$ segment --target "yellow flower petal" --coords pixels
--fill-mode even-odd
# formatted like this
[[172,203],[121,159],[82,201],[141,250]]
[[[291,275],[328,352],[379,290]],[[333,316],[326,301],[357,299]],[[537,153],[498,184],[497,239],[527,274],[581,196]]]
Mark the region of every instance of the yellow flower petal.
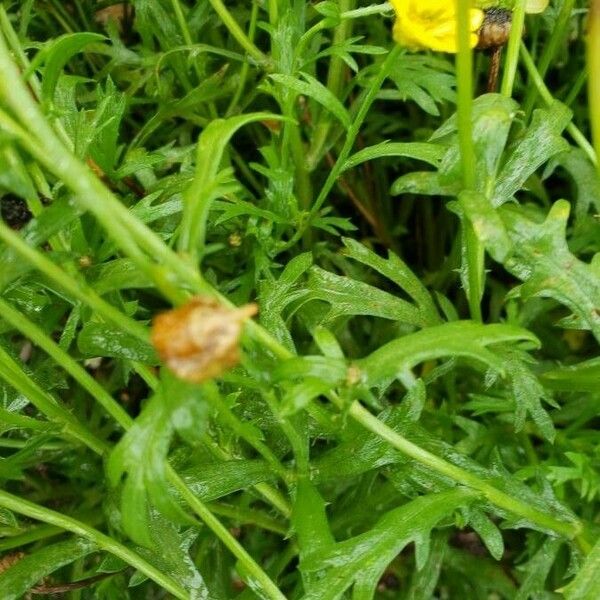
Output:
[[[396,19],[393,30],[394,39],[400,44],[412,50],[431,49],[435,51],[453,53],[458,52],[457,41],[457,23],[456,6],[452,0],[390,0],[396,14]],[[469,28],[471,32],[471,47],[475,47],[477,43],[477,32],[484,21],[484,12],[478,9],[471,9],[469,17]]]

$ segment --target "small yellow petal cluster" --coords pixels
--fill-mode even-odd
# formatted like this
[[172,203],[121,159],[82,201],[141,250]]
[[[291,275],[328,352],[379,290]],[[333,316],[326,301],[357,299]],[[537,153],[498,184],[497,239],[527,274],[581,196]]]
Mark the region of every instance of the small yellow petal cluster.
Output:
[[[457,31],[457,13],[455,0],[390,0],[396,14],[396,20],[394,26],[394,39],[400,44],[412,50],[431,49],[435,51],[453,53],[458,52]],[[475,47],[478,40],[477,32],[480,28],[484,19],[484,12],[479,9],[470,9],[470,15],[469,28],[471,32],[471,46]]]

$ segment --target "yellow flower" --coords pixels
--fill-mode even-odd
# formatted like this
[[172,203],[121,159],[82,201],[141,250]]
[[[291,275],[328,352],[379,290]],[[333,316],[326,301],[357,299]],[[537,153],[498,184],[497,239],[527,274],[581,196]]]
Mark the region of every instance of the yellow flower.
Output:
[[[458,49],[457,38],[457,17],[455,0],[390,0],[396,14],[396,19],[393,32],[395,40],[400,44],[413,50],[426,49],[442,52],[456,53]],[[469,26],[471,33],[471,46],[475,47],[478,39],[477,32],[483,23],[484,17],[483,11],[479,9],[471,9]]]

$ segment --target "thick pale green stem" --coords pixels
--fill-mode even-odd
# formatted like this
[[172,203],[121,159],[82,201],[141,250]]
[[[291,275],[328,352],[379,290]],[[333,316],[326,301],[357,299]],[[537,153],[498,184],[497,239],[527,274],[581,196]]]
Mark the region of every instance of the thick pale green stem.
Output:
[[[476,188],[475,164],[476,160],[473,138],[472,125],[473,90],[473,55],[471,47],[470,15],[471,5],[470,0],[458,0],[458,54],[456,63],[458,92],[458,133],[461,157],[463,189],[470,192]],[[483,268],[484,258],[484,247],[477,235],[470,221],[462,219],[462,233],[465,250],[463,259],[466,272],[466,279],[465,283],[471,316],[475,320],[482,321],[481,306],[481,300],[485,279],[485,273]]]
[[473,190],[475,186],[475,154],[472,133],[473,78],[473,54],[471,48],[471,34],[469,24],[470,20],[469,15],[472,3],[468,0],[458,0],[458,52],[456,64],[458,93],[458,131],[461,156],[463,187],[467,190]]
[[268,0],[269,19],[270,25],[274,25],[277,23],[279,15],[278,0]]
[[60,528],[92,541],[97,545],[98,549],[105,551],[117,557],[147,576],[177,598],[184,600],[189,600],[190,595],[181,585],[149,563],[136,553],[113,538],[106,535],[86,524],[63,514],[33,503],[4,491],[0,489],[0,506],[16,513]]
[[523,34],[525,17],[525,0],[517,0],[513,10],[512,25],[505,63],[505,68],[501,88],[501,92],[504,96],[511,97],[512,95],[518,65],[519,55],[519,48]]
[[437,472],[448,477],[461,484],[481,492],[489,502],[509,512],[520,516],[549,530],[555,531],[569,538],[573,539],[582,533],[582,525],[578,522],[569,522],[561,521],[499,490],[479,477],[434,455],[414,444],[387,426],[365,409],[356,401],[350,408],[350,415],[365,427],[387,441],[394,447],[404,454]]

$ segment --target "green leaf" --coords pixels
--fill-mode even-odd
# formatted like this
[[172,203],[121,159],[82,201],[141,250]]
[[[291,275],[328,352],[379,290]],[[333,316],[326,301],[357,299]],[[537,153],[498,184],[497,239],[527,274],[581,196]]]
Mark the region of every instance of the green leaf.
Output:
[[137,134],[136,141],[137,145],[142,145],[152,133],[166,121],[179,117],[188,118],[194,116],[202,104],[209,102],[213,102],[232,93],[230,86],[230,80],[223,80],[227,69],[222,70],[205,79],[181,98],[174,102],[165,102],[159,109],[144,125]]
[[345,315],[369,315],[419,326],[424,324],[418,308],[408,302],[367,284],[350,278],[334,274],[315,266],[309,270],[309,278],[307,287],[310,291],[309,298],[313,300],[321,300],[329,303],[331,307],[326,319],[330,321]]
[[546,580],[555,561],[559,550],[564,543],[561,539],[551,538],[544,541],[540,548],[525,564],[521,565],[521,570],[525,574],[514,600],[528,600],[544,593]]
[[76,538],[70,540],[46,546],[22,558],[8,569],[0,573],[0,597],[4,600],[17,600],[43,579],[62,567],[70,564],[98,550],[97,546],[92,541]]
[[305,81],[290,75],[282,74],[271,74],[270,78],[297,93],[311,98],[320,104],[339,120],[345,128],[349,128],[351,124],[351,119],[348,112],[334,94],[325,86],[313,77],[306,73],[300,73]]
[[600,539],[595,544],[578,573],[574,580],[561,590],[567,600],[593,600],[600,597]]
[[543,387],[526,362],[528,357],[516,351],[507,351],[503,353],[500,349],[499,354],[506,356],[506,364],[505,368],[511,380],[511,392],[516,404],[515,417],[515,429],[518,433],[524,428],[526,413],[530,414],[544,438],[552,442],[555,437],[555,429],[551,418],[541,404],[541,400],[550,400]]
[[90,44],[94,42],[100,42],[106,39],[103,35],[87,32],[78,32],[63,35],[53,40],[45,46],[36,56],[30,67],[31,73],[43,63],[45,65],[42,83],[42,96],[47,102],[52,102],[54,98],[54,93],[59,78],[63,69],[72,57],[82,51]]
[[80,332],[77,341],[79,349],[85,357],[105,357],[122,358],[157,365],[158,359],[152,346],[110,325],[101,323],[87,323]]
[[[190,519],[180,506],[167,481],[166,463],[174,432],[183,424],[194,422],[196,436],[200,436],[207,421],[206,401],[202,397],[201,388],[177,379],[163,369],[161,383],[131,427],[111,452],[107,462],[107,474],[110,485],[114,488],[124,479],[121,495],[122,525],[128,536],[143,547],[151,548],[156,542],[151,526],[152,506],[158,508],[161,513],[176,523],[190,523]],[[198,414],[199,408],[204,414]]]
[[345,254],[351,258],[376,270],[382,275],[395,283],[411,297],[419,307],[426,325],[435,325],[440,323],[440,317],[430,294],[421,281],[397,255],[390,251],[387,259],[383,259],[365,246],[350,238],[343,238],[343,242],[346,248]]
[[426,562],[421,569],[413,571],[410,582],[410,586],[406,594],[405,600],[423,600],[435,597],[434,593],[437,586],[440,574],[448,545],[446,532],[433,532],[429,555]]
[[274,475],[268,464],[259,460],[247,460],[234,460],[209,464],[204,463],[188,468],[181,472],[182,477],[190,489],[204,501],[211,501],[248,488],[262,482],[272,480]]
[[[517,111],[518,106],[515,101],[500,94],[484,94],[476,99],[473,104],[472,117],[473,136],[475,148],[476,161],[475,168],[477,175],[475,190],[484,195],[490,205],[491,195],[495,187],[498,173],[510,130]],[[456,113],[432,135],[432,141],[438,141],[452,134],[452,143],[448,149],[440,166],[440,171],[443,182],[449,184],[461,176],[461,154],[457,133],[458,123]]]
[[473,528],[481,538],[489,552],[495,560],[501,560],[504,554],[505,549],[502,534],[494,522],[481,511],[476,509],[471,509],[469,516],[469,522]]
[[554,157],[554,162],[561,166],[569,173],[575,184],[577,191],[577,201],[575,209],[575,214],[578,220],[589,213],[591,207],[597,212],[600,212],[600,176],[597,170],[583,151],[572,147],[569,151]]
[[334,546],[335,541],[331,532],[326,513],[326,505],[322,497],[314,485],[302,477],[298,482],[296,489],[296,494],[292,516],[292,522],[298,541],[300,552],[301,561],[307,560],[316,553],[326,551]]
[[276,281],[268,279],[261,282],[259,288],[259,318],[262,325],[279,341],[289,349],[294,350],[295,348],[293,340],[285,319],[283,313],[289,304],[304,297],[308,293],[297,284],[300,279],[312,264],[312,253],[308,252],[294,257],[286,266]]
[[583,327],[592,331],[596,339],[600,340],[600,280],[594,263],[588,264],[580,260],[571,253],[566,238],[566,230],[570,212],[570,204],[565,201],[558,201],[553,206],[543,223],[536,222],[527,217],[520,211],[508,206],[501,212],[514,245],[515,253],[505,262],[505,267],[525,283],[511,294],[523,297],[551,297],[570,309],[581,322]]
[[98,266],[92,267],[86,272],[91,285],[100,296],[110,292],[127,289],[133,289],[148,288],[154,286],[146,274],[142,273],[137,266],[132,260],[125,258],[120,258],[113,260],[104,262]]
[[[69,230],[72,224],[81,216],[82,212],[77,206],[72,203],[72,197],[68,195],[55,201],[27,224],[19,234],[32,246],[42,245],[59,232]],[[0,272],[0,290],[5,288],[18,277],[32,268],[10,247],[5,246],[0,249],[0,261],[2,265]]]
[[446,150],[443,146],[431,143],[395,143],[386,141],[376,145],[366,148],[357,152],[348,159],[344,164],[342,172],[354,168],[362,163],[381,158],[392,157],[403,157],[426,162],[437,167],[440,163],[444,155]]
[[331,388],[330,382],[314,377],[306,377],[304,380],[286,389],[281,402],[280,413],[284,418],[292,415],[307,407],[313,400],[327,393]]
[[15,149],[11,147],[5,147],[0,140],[0,191],[8,191],[24,199],[31,200],[37,200],[37,194],[32,180],[26,169],[22,159]]
[[317,549],[301,560],[300,568],[303,574],[315,573],[314,579],[308,583],[304,599],[309,600],[336,600],[342,597],[345,591],[354,584],[353,598],[357,600],[368,600],[372,598],[378,581],[388,565],[409,543],[414,542],[416,546],[418,568],[423,567],[428,557],[429,537],[432,529],[443,518],[449,515],[460,506],[467,504],[474,498],[473,494],[465,490],[455,490],[438,494],[433,494],[418,498],[385,514],[372,529],[351,539],[336,543],[333,547],[325,546]]
[[226,148],[230,140],[237,130],[248,124],[265,120],[282,120],[281,116],[265,112],[242,115],[225,119],[215,119],[203,130],[198,142],[196,158],[196,167],[193,181],[184,194],[184,207],[179,244],[180,250],[195,253],[199,250],[201,255],[205,242],[205,229],[209,211],[214,200],[222,194],[219,185],[218,172]]
[[501,262],[505,260],[512,251],[512,242],[507,232],[504,224],[498,213],[491,205],[488,199],[480,192],[473,192],[465,190],[459,194],[459,204],[466,218],[473,228],[476,236],[484,245],[494,260]]
[[507,202],[521,189],[532,174],[552,157],[568,150],[569,146],[561,134],[571,120],[572,116],[571,111],[556,100],[549,109],[537,109],[534,113],[532,123],[522,136],[515,141],[509,148],[509,155],[499,175],[492,201],[493,205],[497,207]]
[[445,101],[455,102],[455,79],[449,63],[441,57],[430,55],[404,54],[399,57],[390,74],[390,79],[395,83],[397,90],[391,90],[380,93],[380,97],[393,100],[413,100],[421,109],[430,114],[436,116],[440,115],[437,105]]
[[506,369],[502,360],[486,347],[508,342],[527,342],[536,346],[538,342],[535,336],[527,330],[506,325],[484,325],[467,321],[461,321],[436,326],[399,338],[384,345],[357,363],[371,386],[378,386],[391,381],[398,375],[422,362],[448,356],[458,356],[467,357],[478,363],[482,363],[501,373]]
[[542,374],[541,379],[542,383],[549,389],[560,391],[583,392],[597,392],[600,380],[600,357],[574,365],[548,371]]

